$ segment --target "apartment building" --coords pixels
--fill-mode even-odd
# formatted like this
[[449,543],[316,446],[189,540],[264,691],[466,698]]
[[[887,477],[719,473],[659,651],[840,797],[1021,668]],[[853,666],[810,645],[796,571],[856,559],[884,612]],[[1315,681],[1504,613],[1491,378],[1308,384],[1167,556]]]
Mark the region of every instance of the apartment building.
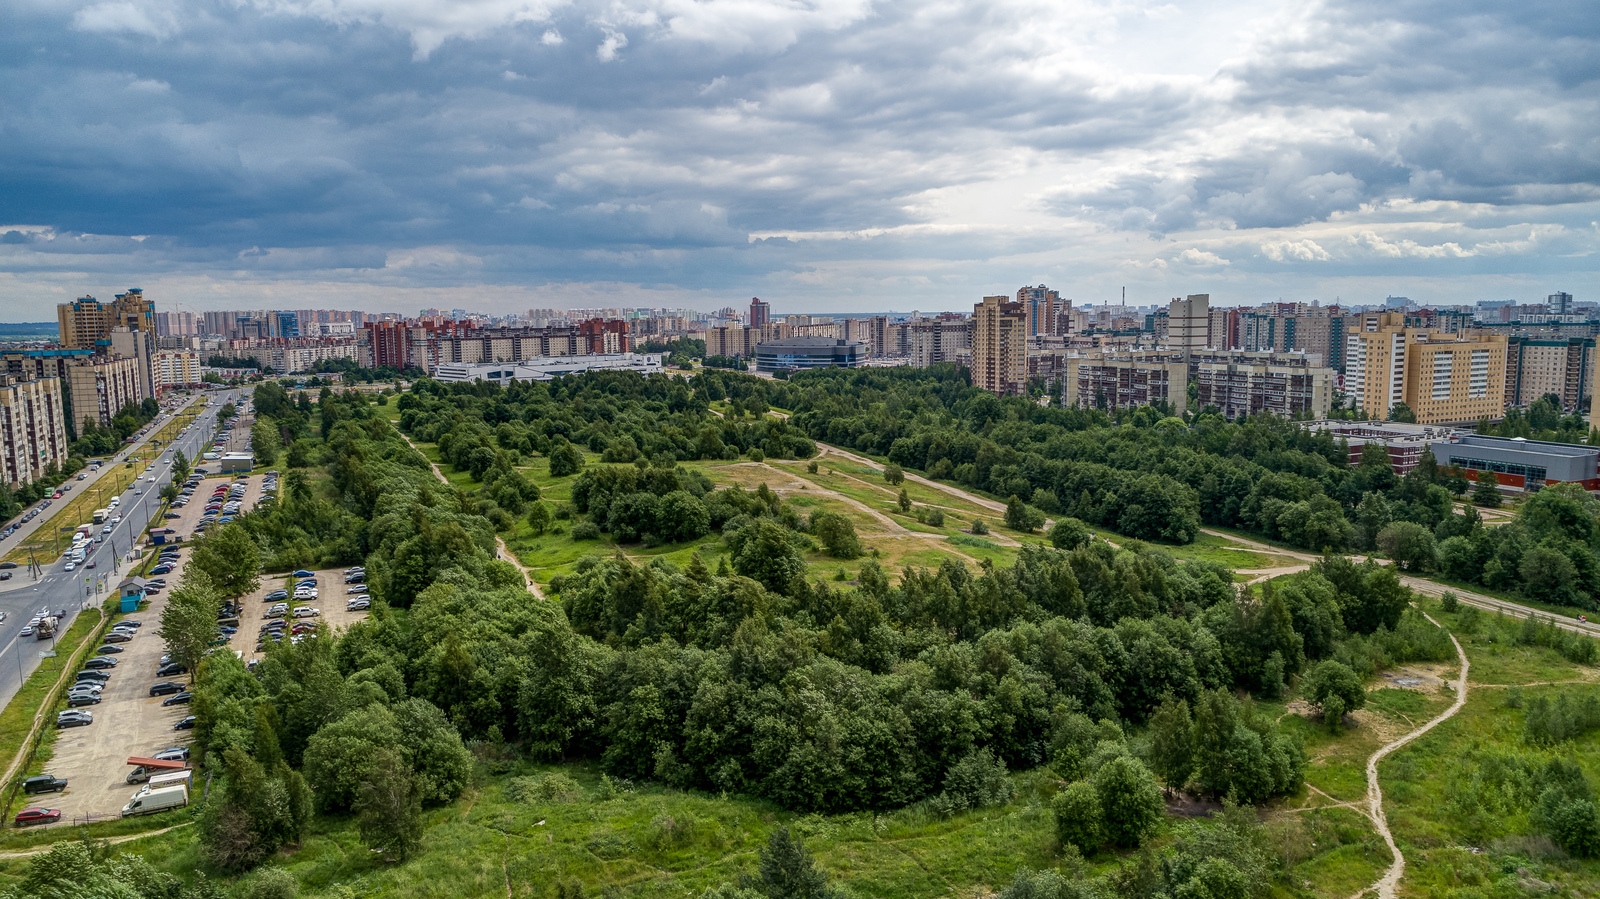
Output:
[[959,316],[942,317],[935,319],[923,319],[910,323],[908,329],[911,342],[911,366],[923,368],[942,363],[956,363],[965,360],[971,351],[973,343],[973,321]]
[[[1052,290],[1042,284],[1035,286],[1025,286],[1019,289],[1015,300],[1022,305],[1026,319],[1025,328],[1027,336],[1051,335],[1059,333],[1058,318],[1063,305],[1058,291]],[[1070,300],[1065,306],[1070,309]]]
[[1506,355],[1505,404],[1509,407],[1527,407],[1548,393],[1561,397],[1562,411],[1569,412],[1584,409],[1591,397],[1591,384],[1595,377],[1596,355],[1596,342],[1594,338],[1550,338],[1525,335],[1513,335],[1507,340]]
[[769,324],[771,320],[770,304],[757,298],[752,298],[749,311],[749,316],[746,324],[750,327],[759,327]]
[[132,288],[122,294],[117,294],[112,303],[103,303],[88,295],[72,302],[58,305],[58,321],[61,345],[68,349],[93,349],[108,347],[112,330],[118,328],[155,333],[154,303],[144,299],[140,288]]
[[37,378],[27,374],[17,375],[0,375],[0,461],[7,483],[15,488],[43,476],[50,467],[62,464],[69,455],[60,380],[55,378]]
[[1058,357],[1055,368],[1055,376],[1064,405],[1107,410],[1165,402],[1169,404],[1173,414],[1181,416],[1187,409],[1188,366],[1181,359],[1165,354],[1138,356],[1093,353],[1082,355],[1075,354]]
[[1186,360],[1193,352],[1204,350],[1210,345],[1208,336],[1209,320],[1209,294],[1190,295],[1183,299],[1173,299],[1168,306],[1167,327],[1168,332],[1167,345],[1173,350],[1184,354]]
[[1025,388],[1027,368],[1026,345],[1026,313],[1021,303],[1013,302],[1006,296],[988,296],[973,308],[972,372],[975,386],[1002,395],[1020,395]]
[[1273,360],[1268,353],[1268,358],[1247,358],[1223,361],[1203,361],[1196,364],[1197,401],[1198,407],[1216,406],[1224,417],[1231,419],[1264,412],[1286,417],[1308,414],[1317,417],[1325,416],[1331,407],[1337,374],[1313,354],[1306,354],[1299,364]]
[[145,397],[140,393],[141,375],[137,361],[129,357],[92,356],[75,360],[67,369],[68,380],[67,384],[71,399],[72,413],[77,423],[91,416],[98,424],[105,425],[126,405],[142,401]]
[[199,352],[186,350],[159,350],[154,354],[153,365],[156,380],[161,390],[202,384]]
[[1385,419],[1394,405],[1405,402],[1423,425],[1471,422],[1483,417],[1500,418],[1505,410],[1506,337],[1479,332],[1447,333],[1390,325],[1347,334],[1345,389],[1373,419]]

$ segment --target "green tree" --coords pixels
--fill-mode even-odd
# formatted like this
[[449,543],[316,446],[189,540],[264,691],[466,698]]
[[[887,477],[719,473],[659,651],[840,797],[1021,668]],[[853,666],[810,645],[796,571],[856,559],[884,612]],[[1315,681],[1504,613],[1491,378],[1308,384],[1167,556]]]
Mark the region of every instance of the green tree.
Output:
[[1401,401],[1391,406],[1388,416],[1389,421],[1405,423],[1416,423],[1417,419],[1415,414],[1405,402]]
[[1173,788],[1180,789],[1187,783],[1193,764],[1193,724],[1187,702],[1181,699],[1174,700],[1169,695],[1150,718],[1149,733],[1151,744],[1149,757],[1151,766],[1164,782]]
[[909,513],[912,506],[912,501],[906,489],[902,488],[899,492],[897,498],[897,505],[902,513]]
[[219,425],[223,425],[236,414],[236,409],[233,403],[230,402],[225,404],[217,413],[217,421]]
[[837,893],[828,882],[827,875],[818,868],[800,840],[786,827],[780,827],[772,833],[766,845],[760,852],[757,878],[741,877],[741,886],[755,890],[767,899],[830,899]]
[[861,555],[861,547],[853,523],[844,515],[819,509],[810,516],[810,528],[812,533],[822,545],[825,552],[832,557],[842,559],[854,559]]
[[1336,712],[1338,717],[1363,707],[1366,699],[1365,691],[1359,676],[1347,666],[1335,660],[1325,660],[1310,670],[1301,681],[1301,695],[1308,701],[1327,712],[1331,703],[1337,703]]
[[1060,843],[1077,847],[1083,853],[1090,854],[1104,842],[1103,821],[1104,815],[1096,788],[1088,782],[1077,781],[1058,793],[1052,802],[1057,837]]
[[1416,571],[1424,569],[1433,563],[1438,552],[1433,534],[1426,528],[1413,522],[1402,521],[1390,524],[1377,534],[1377,545],[1382,552],[1408,570]]
[[205,536],[193,549],[189,565],[204,572],[217,592],[224,598],[238,597],[255,589],[259,584],[261,561],[259,547],[242,525],[229,523]]
[[701,499],[683,490],[668,492],[661,500],[657,520],[657,535],[669,542],[684,542],[697,539],[710,531],[709,511]]
[[564,438],[557,438],[549,453],[549,469],[551,477],[562,477],[575,474],[582,470],[585,463],[582,453],[574,446]]
[[381,850],[386,859],[403,861],[415,855],[420,848],[423,834],[422,808],[415,777],[398,753],[384,747],[376,751],[365,767],[358,786],[354,809],[357,813],[359,832],[363,843],[375,850]]
[[186,479],[191,470],[191,465],[190,461],[181,449],[174,451],[172,464],[173,480],[174,483],[181,482]]
[[[374,777],[368,770],[376,763],[380,753],[398,750],[402,742],[402,736],[392,712],[380,703],[356,710],[324,726],[309,738],[304,755],[304,774],[315,793],[317,805],[325,811],[340,812],[353,808],[362,783]],[[409,792],[411,771],[405,766]]]
[[306,440],[293,440],[288,447],[285,462],[291,468],[306,468],[311,464],[310,453]]
[[274,464],[282,447],[278,426],[273,419],[265,415],[257,415],[251,430],[251,446],[256,466],[269,466]]
[[1154,832],[1164,813],[1162,794],[1154,776],[1144,764],[1128,755],[1119,755],[1106,762],[1093,776],[1092,781],[1103,811],[1105,834],[1111,842],[1121,847],[1137,847]]
[[535,501],[531,503],[527,517],[532,533],[537,536],[544,534],[549,527],[552,519],[548,505],[540,501]]
[[787,529],[770,519],[762,518],[740,531],[734,556],[734,568],[740,574],[758,581],[774,592],[786,593],[792,580],[805,572],[805,560]]
[[1052,545],[1059,549],[1070,550],[1088,544],[1091,538],[1089,529],[1085,523],[1076,518],[1062,517],[1055,520],[1050,529],[1049,536]]
[[1004,519],[1006,526],[1015,530],[1026,532],[1031,532],[1041,526],[1044,518],[1043,514],[1023,503],[1014,493],[1008,498]]
[[203,568],[191,565],[186,569],[181,583],[169,596],[162,614],[158,631],[174,661],[187,667],[193,675],[217,631],[217,614],[222,598]]
[[1478,472],[1475,478],[1476,484],[1472,492],[1471,501],[1476,505],[1488,508],[1498,508],[1501,504],[1501,498],[1497,486],[1497,481],[1495,472],[1485,469]]
[[904,480],[904,474],[900,465],[891,462],[887,464],[883,470],[883,476],[886,482],[891,485],[898,486],[902,484]]

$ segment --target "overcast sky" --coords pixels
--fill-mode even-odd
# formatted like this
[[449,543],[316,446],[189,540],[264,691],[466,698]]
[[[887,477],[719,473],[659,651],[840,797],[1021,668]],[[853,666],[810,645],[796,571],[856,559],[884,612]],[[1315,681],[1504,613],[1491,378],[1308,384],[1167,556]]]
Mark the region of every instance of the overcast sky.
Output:
[[565,305],[738,305],[759,294],[781,312],[952,309],[1041,282],[1082,303],[1114,300],[1125,285],[1130,304],[1207,291],[1220,306],[1277,299],[1371,304],[1391,293],[1436,303],[1539,299],[1557,289],[1600,300],[1600,19],[1591,0],[1176,3],[808,0],[6,0],[0,25],[0,319],[49,320],[54,302],[139,285],[164,309],[465,307],[498,313]]

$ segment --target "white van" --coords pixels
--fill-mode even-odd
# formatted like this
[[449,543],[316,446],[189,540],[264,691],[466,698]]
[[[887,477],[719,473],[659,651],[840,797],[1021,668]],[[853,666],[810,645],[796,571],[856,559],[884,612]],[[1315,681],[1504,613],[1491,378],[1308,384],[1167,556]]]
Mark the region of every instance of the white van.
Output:
[[193,772],[189,768],[151,776],[145,786],[135,793],[133,798],[138,798],[153,792],[157,790],[173,786],[182,786],[186,788],[190,786]]
[[150,814],[175,808],[185,807],[188,803],[188,788],[182,785],[177,785],[154,790],[147,793],[136,794],[122,809],[122,818]]

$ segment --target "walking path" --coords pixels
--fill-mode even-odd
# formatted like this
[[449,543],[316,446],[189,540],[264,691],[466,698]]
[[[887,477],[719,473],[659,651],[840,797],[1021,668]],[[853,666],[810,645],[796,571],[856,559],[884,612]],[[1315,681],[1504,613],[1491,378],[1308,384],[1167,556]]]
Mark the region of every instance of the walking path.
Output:
[[[497,534],[495,538],[497,549],[497,558],[512,564],[521,572],[530,590],[541,599],[547,598],[531,572],[507,547],[503,539]],[[448,487],[451,486],[447,478],[438,465],[428,460],[429,467],[437,479]],[[426,460],[426,455],[421,452],[408,436],[396,429],[405,441]]]
[[[141,833],[123,835],[102,839],[95,842],[113,845],[156,836],[181,828],[190,826],[195,822],[187,822]],[[24,858],[38,855],[48,852],[56,844],[52,843],[29,849],[5,852],[0,852],[0,859],[11,859]]]
[[[1376,891],[1380,899],[1394,899],[1397,887],[1405,869],[1405,859],[1392,836],[1382,804],[1382,793],[1378,773],[1378,765],[1383,758],[1421,736],[1460,711],[1467,699],[1469,684],[1469,663],[1464,651],[1454,635],[1449,634],[1460,660],[1460,674],[1455,683],[1456,701],[1445,711],[1419,728],[1376,750],[1368,760],[1366,766],[1368,789],[1367,815],[1392,853],[1391,866],[1378,881],[1355,894],[1354,899],[1370,891]],[[1430,617],[1425,615],[1436,626],[1440,625]]]

